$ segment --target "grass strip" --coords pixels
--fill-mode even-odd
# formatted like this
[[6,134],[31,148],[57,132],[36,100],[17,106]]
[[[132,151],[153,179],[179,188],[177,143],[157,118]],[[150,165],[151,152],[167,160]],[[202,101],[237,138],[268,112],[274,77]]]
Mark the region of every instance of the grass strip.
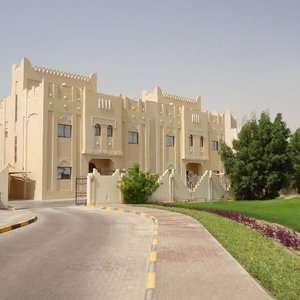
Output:
[[284,249],[275,243],[270,239],[263,236],[259,233],[237,222],[215,215],[205,212],[179,208],[169,208],[156,205],[146,205],[147,207],[163,209],[185,214],[194,218],[200,222],[227,250],[250,274],[260,282],[262,286],[278,299],[300,299],[300,258]]
[[247,201],[226,201],[204,202],[180,202],[172,203],[179,207],[186,208],[207,208],[223,210],[241,213],[255,218],[261,220],[265,220],[271,222],[278,223],[300,232],[300,198],[293,199],[281,199],[267,200],[253,201],[255,200]]

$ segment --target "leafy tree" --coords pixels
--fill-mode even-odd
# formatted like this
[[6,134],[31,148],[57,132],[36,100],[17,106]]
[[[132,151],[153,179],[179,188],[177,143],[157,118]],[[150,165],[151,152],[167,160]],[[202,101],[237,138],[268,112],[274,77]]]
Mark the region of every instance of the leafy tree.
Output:
[[296,189],[299,194],[300,192],[300,128],[298,128],[292,136],[290,140],[289,148],[292,162],[292,169],[290,177],[290,185],[291,187]]
[[245,123],[240,132],[237,140],[233,141],[233,150],[224,144],[221,146],[220,153],[225,169],[231,180],[232,189],[235,194],[236,199],[240,200],[251,199],[269,199],[274,198],[278,195],[278,191],[287,185],[288,173],[291,167],[291,161],[288,152],[288,139],[290,132],[282,118],[281,114],[278,114],[272,124],[268,113],[263,112],[258,121],[254,118]]
[[123,194],[125,203],[134,203],[136,204],[141,203],[145,203],[152,194],[152,193],[156,191],[159,186],[158,179],[158,175],[150,174],[150,172],[142,172],[138,164],[135,164],[132,170],[130,170],[128,174],[122,177],[120,183],[119,187]]
[[291,158],[288,152],[289,146],[288,138],[290,137],[290,130],[286,127],[286,123],[282,119],[282,115],[278,113],[272,125],[271,138],[268,143],[265,147],[265,158],[264,162],[266,167],[266,179],[265,194],[265,198],[274,198],[278,196],[278,191],[282,188],[289,186],[288,179],[288,174],[290,173],[292,165],[291,162]]

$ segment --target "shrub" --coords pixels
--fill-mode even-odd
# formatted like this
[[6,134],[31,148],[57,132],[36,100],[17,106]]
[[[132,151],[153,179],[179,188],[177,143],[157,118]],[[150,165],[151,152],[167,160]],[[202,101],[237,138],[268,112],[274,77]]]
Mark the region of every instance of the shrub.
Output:
[[138,164],[135,164],[133,168],[127,175],[123,176],[120,182],[119,189],[122,191],[125,203],[131,203],[136,204],[145,203],[149,198],[157,189],[159,186],[158,179],[158,175],[150,174],[150,172],[142,172]]

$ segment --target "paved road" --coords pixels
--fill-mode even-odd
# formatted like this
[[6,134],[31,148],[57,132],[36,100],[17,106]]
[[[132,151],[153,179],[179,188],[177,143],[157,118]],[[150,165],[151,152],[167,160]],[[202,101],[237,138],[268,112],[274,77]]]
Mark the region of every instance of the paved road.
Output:
[[32,299],[81,299],[143,299],[144,297],[148,258],[151,242],[153,225],[149,220],[136,217],[129,214],[123,214],[96,209],[79,208],[70,206],[71,202],[14,202],[14,206],[30,210],[38,215],[39,220],[31,225],[0,235],[0,299]]

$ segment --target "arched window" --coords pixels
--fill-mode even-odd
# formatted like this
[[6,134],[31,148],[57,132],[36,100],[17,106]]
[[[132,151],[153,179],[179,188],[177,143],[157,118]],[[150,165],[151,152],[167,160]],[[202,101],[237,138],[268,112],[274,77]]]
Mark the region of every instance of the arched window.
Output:
[[107,137],[112,137],[113,135],[113,128],[110,124],[107,128]]
[[96,124],[95,127],[95,136],[101,136],[101,126],[98,124]]

